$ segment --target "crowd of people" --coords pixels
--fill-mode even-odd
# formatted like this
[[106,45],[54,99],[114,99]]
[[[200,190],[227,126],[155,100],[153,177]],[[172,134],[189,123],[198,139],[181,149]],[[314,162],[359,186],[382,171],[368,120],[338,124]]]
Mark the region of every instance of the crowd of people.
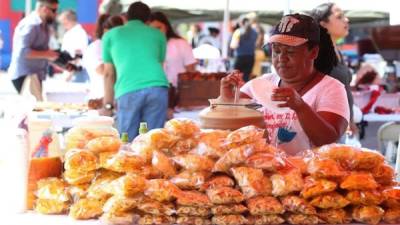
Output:
[[[174,106],[168,96],[174,93],[177,87],[179,73],[196,71],[198,61],[194,55],[195,49],[202,45],[211,46],[220,52],[221,46],[218,28],[208,27],[209,35],[203,35],[200,26],[194,25],[190,31],[190,39],[186,40],[175,31],[166,15],[161,12],[153,12],[144,2],[135,2],[130,5],[127,12],[119,15],[104,13],[97,18],[95,38],[89,42],[89,36],[78,22],[75,11],[67,10],[57,16],[59,0],[38,0],[36,10],[19,22],[14,34],[14,44],[11,64],[9,70],[14,86],[20,94],[28,84],[31,92],[39,101],[43,100],[42,93],[42,82],[45,78],[48,64],[56,65],[63,53],[67,52],[72,60],[81,60],[82,69],[71,68],[67,66],[63,68],[69,80],[76,82],[86,82],[90,80],[90,99],[102,99],[103,107],[98,111],[102,115],[111,116],[116,113],[118,131],[128,133],[130,142],[137,136],[140,122],[146,121],[149,129],[163,127],[166,119],[171,117]],[[243,16],[233,31],[229,45],[234,59],[233,68],[236,70],[221,80],[221,98],[230,102],[234,97],[233,89],[240,85],[242,97],[257,100],[252,85],[267,81],[277,87],[273,91],[272,100],[280,102],[279,107],[291,109],[284,112],[277,112],[264,107],[263,111],[270,141],[292,155],[306,149],[342,140],[347,129],[358,132],[353,120],[353,101],[350,85],[352,74],[344,61],[336,43],[338,39],[346,37],[349,32],[349,21],[345,16],[342,9],[333,3],[325,3],[312,10],[310,15],[294,14],[284,16],[272,30],[268,43],[264,45],[264,29],[253,19]],[[60,51],[49,50],[51,31],[49,27],[56,19],[65,31]],[[270,52],[271,61],[275,71],[252,79],[252,75],[261,73],[260,62],[265,59],[265,52]]]

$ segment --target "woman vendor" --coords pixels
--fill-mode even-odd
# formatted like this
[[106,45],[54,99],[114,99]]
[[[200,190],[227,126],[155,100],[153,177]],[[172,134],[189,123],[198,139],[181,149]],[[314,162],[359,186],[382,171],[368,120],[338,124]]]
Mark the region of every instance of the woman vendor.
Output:
[[242,74],[238,72],[234,72],[221,80],[220,99],[224,101],[233,101],[235,93],[233,93],[234,88],[240,85],[240,98],[250,98],[260,103],[256,96],[260,96],[260,89],[254,88],[260,83],[272,83],[272,90],[265,89],[265,93],[272,92],[270,98],[280,110],[276,110],[268,104],[263,104],[263,110],[265,122],[271,144],[285,150],[288,154],[293,155],[314,147],[335,142],[340,138],[345,131],[349,120],[349,106],[344,85],[335,79],[326,75],[338,62],[332,41],[326,29],[322,27],[309,16],[298,14],[291,14],[283,17],[279,23],[274,29],[269,41],[272,52],[272,62],[276,72],[264,75],[250,81],[243,85]]

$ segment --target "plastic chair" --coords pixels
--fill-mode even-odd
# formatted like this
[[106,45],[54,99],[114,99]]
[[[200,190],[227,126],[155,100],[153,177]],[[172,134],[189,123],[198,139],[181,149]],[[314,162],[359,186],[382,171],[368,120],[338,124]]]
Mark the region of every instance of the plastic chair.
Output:
[[[380,126],[377,133],[378,145],[379,150],[381,153],[386,155],[387,159],[392,159],[393,155],[393,152],[386,152],[385,148],[384,143],[389,143],[393,144],[398,141],[399,141],[400,129],[400,123],[398,122],[388,122]],[[394,151],[398,148],[394,146]]]

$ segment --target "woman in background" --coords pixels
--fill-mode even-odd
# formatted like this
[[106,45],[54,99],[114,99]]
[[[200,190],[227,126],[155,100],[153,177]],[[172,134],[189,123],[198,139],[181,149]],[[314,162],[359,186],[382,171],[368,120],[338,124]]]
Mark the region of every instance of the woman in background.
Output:
[[88,72],[90,79],[90,90],[89,99],[99,99],[103,98],[104,94],[104,87],[103,66],[101,44],[101,39],[103,34],[114,27],[123,25],[123,19],[119,16],[111,16],[107,14],[102,14],[98,19],[96,23],[96,29],[95,34],[96,40],[94,41],[88,46],[83,55],[83,63]]
[[194,72],[197,62],[193,55],[192,49],[189,43],[175,32],[165,14],[161,12],[155,12],[150,15],[149,25],[153,27],[158,29],[166,35],[167,41],[167,50],[166,57],[164,65],[164,69],[167,75],[168,80],[172,86],[170,90],[168,118],[172,118],[173,110],[175,104],[175,100],[176,90],[178,82],[178,74],[186,72]]
[[354,133],[356,133],[358,129],[353,121],[353,98],[350,85],[352,78],[352,74],[350,70],[346,65],[336,43],[340,39],[346,37],[349,33],[349,20],[344,14],[343,10],[334,3],[330,2],[328,3],[324,3],[318,6],[311,11],[311,15],[314,19],[317,22],[323,27],[327,29],[330,35],[335,48],[336,55],[338,59],[338,64],[327,74],[338,80],[345,85],[346,92],[350,109],[350,118],[349,129]]

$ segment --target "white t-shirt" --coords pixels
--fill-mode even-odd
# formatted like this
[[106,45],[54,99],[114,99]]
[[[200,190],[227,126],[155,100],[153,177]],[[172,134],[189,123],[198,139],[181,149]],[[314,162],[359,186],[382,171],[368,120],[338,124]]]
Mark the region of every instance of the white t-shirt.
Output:
[[164,66],[165,71],[167,75],[168,81],[173,84],[173,86],[177,87],[178,78],[178,74],[186,71],[185,66],[196,63],[191,46],[189,44],[186,40],[179,38],[172,38],[168,40],[166,58]]
[[86,69],[90,78],[90,89],[89,98],[91,99],[95,99],[104,97],[104,77],[103,75],[96,72],[96,68],[102,64],[103,62],[102,58],[101,41],[100,39],[97,39],[88,46],[84,52],[83,55],[82,61],[83,65]]
[[[303,130],[297,118],[296,113],[292,110],[277,113],[266,108],[263,108],[265,122],[266,124],[266,128],[269,134],[269,139],[271,143],[279,148],[285,150],[289,155],[294,155],[305,150],[313,148],[313,145]],[[302,98],[314,111],[319,112],[323,111],[335,113],[349,121],[349,107],[345,89],[343,84],[331,77],[326,75],[321,81],[305,93]],[[266,74],[248,82],[241,88],[242,92],[254,99],[250,83],[259,81],[261,79],[267,79],[278,87],[280,78],[277,74]]]
[[69,30],[65,32],[62,43],[61,48],[61,50],[66,51],[73,57],[75,57],[75,55],[78,49],[82,54],[86,48],[87,48],[89,40],[86,32],[82,27],[80,24],[77,24]]

